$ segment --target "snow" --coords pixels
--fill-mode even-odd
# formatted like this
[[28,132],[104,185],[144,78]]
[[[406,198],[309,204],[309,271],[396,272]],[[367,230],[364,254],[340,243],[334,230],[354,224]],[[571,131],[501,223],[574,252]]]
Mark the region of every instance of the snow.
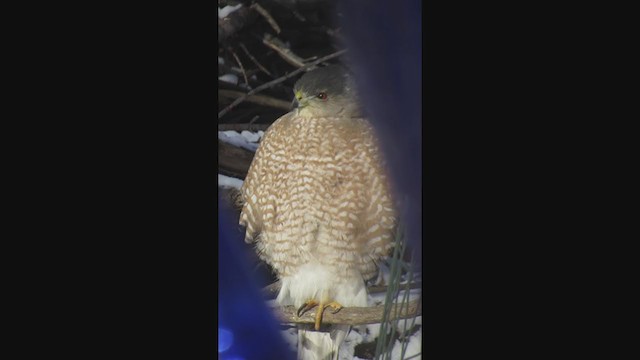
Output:
[[398,321],[396,329],[401,336],[403,336],[406,328],[407,331],[409,331],[416,325],[422,325],[422,318],[421,316],[416,318],[403,319]]
[[241,132],[241,134],[247,141],[255,143],[259,141],[263,135],[265,133],[262,131],[260,131],[256,133],[245,130]]
[[369,339],[369,342],[373,341],[379,336],[380,332],[381,324],[368,324],[366,326]]
[[339,355],[339,360],[350,360],[354,359],[355,346],[363,342],[363,336],[358,332],[352,329],[347,336],[342,344],[340,348]]
[[[341,346],[339,356],[339,360],[357,360],[361,358],[354,356],[355,348],[358,344],[374,342],[379,335],[380,324],[369,324],[367,325],[359,326],[359,331],[355,331],[355,326],[350,332]],[[414,334],[404,343],[396,339],[391,355],[392,360],[400,360],[403,344],[406,348],[404,358],[419,354],[422,352],[422,330],[420,329]],[[281,331],[282,335],[289,347],[293,352],[297,351],[297,330],[294,326],[285,330]],[[411,359],[421,360],[421,354]],[[417,318],[416,324],[421,323],[421,316]]]
[[242,7],[242,4],[239,4],[235,6],[228,5],[222,8],[218,8],[218,15],[219,19],[222,19],[226,17],[230,14],[236,11]]
[[218,185],[219,187],[228,188],[235,188],[239,190],[243,184],[243,180],[231,177],[226,176],[221,174],[218,174]]
[[298,351],[297,350],[298,336],[298,331],[296,327],[291,327],[281,332],[284,337],[286,342],[289,346],[289,349],[294,352]]
[[224,82],[230,83],[236,85],[238,84],[238,76],[237,76],[233,74],[227,74],[220,76],[218,79]]
[[256,151],[258,147],[258,142],[264,134],[264,131],[252,132],[246,130],[241,133],[234,131],[218,131],[218,139],[226,143],[252,151]]
[[[218,138],[219,140],[232,145],[250,150],[255,152],[258,147],[258,143],[264,135],[264,131],[251,132],[245,130],[240,133],[233,131],[218,131]],[[218,174],[218,186],[225,188],[233,188],[240,189],[243,183],[243,180]]]
[[421,329],[411,336],[406,344],[406,348],[403,356],[401,356],[403,344],[398,340],[395,341],[395,344],[392,350],[391,357],[392,360],[399,360],[406,359],[412,356],[419,355],[411,359],[421,359],[421,351],[422,351],[421,346],[422,331]]

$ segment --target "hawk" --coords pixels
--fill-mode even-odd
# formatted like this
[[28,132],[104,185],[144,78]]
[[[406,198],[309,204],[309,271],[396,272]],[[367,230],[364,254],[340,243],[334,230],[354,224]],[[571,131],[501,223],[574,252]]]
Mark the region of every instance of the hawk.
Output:
[[241,190],[242,209],[239,223],[246,227],[245,242],[254,243],[260,258],[272,266],[282,285],[276,301],[283,305],[294,305],[299,309],[297,314],[316,308],[314,329],[299,329],[298,359],[337,359],[339,347],[349,331],[349,326],[337,325],[330,327],[330,340],[319,336],[323,311],[330,306],[335,313],[343,307],[367,307],[366,281],[377,276],[377,263],[393,246],[396,223],[396,209],[381,153],[373,128],[360,113],[354,83],[344,66],[333,65],[309,71],[296,82],[294,91],[297,108],[279,118],[268,128],[256,152]]

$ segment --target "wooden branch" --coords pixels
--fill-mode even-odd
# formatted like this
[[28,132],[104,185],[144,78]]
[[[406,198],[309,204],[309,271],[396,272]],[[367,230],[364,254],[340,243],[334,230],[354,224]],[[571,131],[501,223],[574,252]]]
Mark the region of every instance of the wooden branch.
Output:
[[331,54],[321,58],[306,65],[286,75],[269,82],[257,87],[246,94],[242,97],[237,99],[218,113],[218,120],[228,112],[248,97],[273,86],[284,81],[289,78],[292,77],[309,68],[323,62],[339,56],[343,54],[348,50],[344,49]]
[[263,44],[276,51],[277,54],[282,57],[285,61],[294,66],[299,67],[303,67],[305,64],[303,59],[294,53],[288,48],[286,46],[284,42],[277,38],[267,33],[265,33],[263,40]]
[[246,86],[250,88],[249,89],[251,88],[249,82],[246,72],[242,63],[237,55],[230,46],[228,49],[231,53],[235,59],[239,66],[242,74],[244,78]]
[[[261,291],[265,297],[272,297],[276,295],[280,289],[281,285],[281,281],[279,280],[265,287]],[[408,284],[403,284],[399,286],[399,290],[407,290],[421,288],[422,285],[420,281]],[[369,286],[366,290],[370,293],[383,293],[388,290],[388,286]]]
[[218,166],[219,170],[224,170],[225,173],[237,178],[244,179],[247,173],[253,158],[254,153],[246,149],[233,146],[222,141],[218,141]]
[[269,13],[269,12],[260,5],[258,3],[254,3],[250,8],[255,10],[266,19],[269,24],[274,30],[278,35],[281,31],[281,30],[279,26],[275,20]]
[[[398,289],[400,290],[404,290],[417,289],[422,287],[422,286],[421,282],[414,282],[412,283],[399,285]],[[368,292],[371,293],[383,293],[387,291],[389,286],[385,285],[380,285],[382,286],[372,286],[368,287]]]
[[[335,314],[328,310],[323,313],[322,324],[335,324],[356,325],[380,323],[382,320],[384,312],[384,305],[372,307],[345,307]],[[296,315],[297,309],[293,306],[287,306],[283,307],[278,307],[274,308],[275,315],[278,320],[283,323],[288,323],[303,324],[315,322],[315,313],[314,309],[308,311],[299,317]],[[420,299],[416,299],[405,304],[396,304],[392,305],[388,320],[405,319],[421,315],[421,304]]]
[[249,122],[248,124],[250,128],[260,117],[260,115],[255,115]]
[[257,131],[266,131],[271,124],[218,124],[218,131],[236,131],[240,133],[245,130],[254,132]]
[[251,54],[243,43],[239,43],[239,45],[243,50],[245,53],[252,61],[258,68],[273,78],[273,76],[263,65],[259,63],[257,59]]
[[[267,106],[284,110],[288,111],[291,110],[291,102],[289,102],[267,96],[261,95],[252,95],[247,97],[246,101],[261,105]],[[223,97],[236,99],[241,97],[245,95],[245,93],[239,91],[227,90],[223,90],[218,90],[218,95]]]

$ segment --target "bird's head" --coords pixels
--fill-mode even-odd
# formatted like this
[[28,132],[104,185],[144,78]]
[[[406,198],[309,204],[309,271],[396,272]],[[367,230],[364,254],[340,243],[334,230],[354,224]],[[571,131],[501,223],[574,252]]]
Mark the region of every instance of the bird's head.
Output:
[[316,69],[309,72],[302,76],[294,85],[294,93],[295,97],[294,101],[297,105],[298,114],[302,116],[329,117],[356,117],[360,115],[357,98],[355,92],[355,85],[344,67],[337,65],[330,66]]

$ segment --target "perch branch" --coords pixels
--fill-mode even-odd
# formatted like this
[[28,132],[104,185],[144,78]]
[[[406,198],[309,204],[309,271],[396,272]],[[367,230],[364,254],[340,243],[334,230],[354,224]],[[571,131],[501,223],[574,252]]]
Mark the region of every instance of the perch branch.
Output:
[[[356,325],[380,323],[382,320],[384,312],[384,305],[370,307],[345,307],[335,314],[330,311],[325,311],[322,320],[322,324],[341,324]],[[296,315],[297,309],[293,306],[287,306],[283,307],[274,307],[275,315],[278,320],[284,323],[291,323],[302,324],[315,322],[315,311],[308,311],[299,317]],[[421,315],[421,306],[420,299],[416,299],[405,304],[393,304],[387,320],[405,319]]]
[[[421,282],[414,282],[412,283],[399,285],[398,289],[400,290],[404,290],[417,289],[422,287],[422,286]],[[380,286],[372,286],[368,287],[369,294],[370,293],[383,293],[387,291],[388,290],[388,286],[384,285]]]
[[284,81],[289,78],[292,77],[309,68],[323,62],[334,58],[344,54],[347,50],[340,50],[303,66],[296,70],[286,75],[259,86],[252,90],[248,93],[241,97],[237,99],[222,110],[218,114],[218,119],[219,119],[236,106],[240,103],[247,99],[247,97],[255,94],[260,91],[264,90]]
[[[276,295],[280,289],[281,285],[280,279],[279,280],[265,287],[261,290],[264,296],[268,297],[272,297]],[[405,290],[421,288],[422,285],[420,281],[408,284],[403,284],[399,286],[399,290]],[[382,293],[387,291],[388,286],[371,286],[367,288],[369,293]]]

